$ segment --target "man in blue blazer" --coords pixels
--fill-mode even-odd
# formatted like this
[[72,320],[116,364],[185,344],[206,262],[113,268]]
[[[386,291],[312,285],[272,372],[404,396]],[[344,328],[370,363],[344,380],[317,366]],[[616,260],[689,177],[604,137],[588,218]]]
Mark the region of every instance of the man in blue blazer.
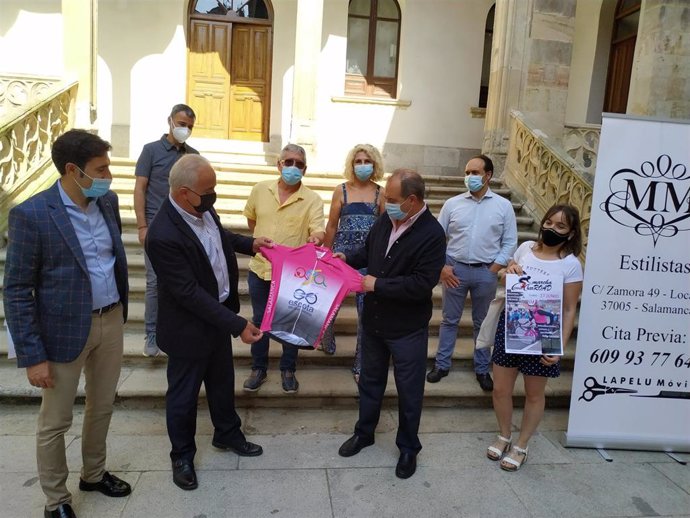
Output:
[[260,446],[247,441],[240,428],[242,423],[234,407],[234,372],[231,337],[239,337],[247,345],[263,337],[258,328],[239,315],[238,268],[235,251],[253,256],[261,246],[272,246],[272,241],[262,237],[254,239],[224,230],[213,207],[216,197],[216,175],[208,160],[198,155],[188,154],[178,160],[169,173],[170,193],[149,226],[146,238],[146,250],[158,279],[158,299],[157,340],[159,348],[168,354],[166,408],[167,428],[172,447],[170,452],[174,483],[184,490],[196,489],[198,484],[193,462],[196,451],[195,437],[198,395],[203,381],[214,430],[213,446],[245,456],[258,456],[264,451]]
[[18,367],[26,369],[29,382],[43,390],[36,437],[39,480],[47,498],[45,517],[73,517],[71,495],[66,486],[68,475],[64,436],[71,426],[74,402],[82,369],[86,379],[86,402],[81,439],[83,464],[79,486],[82,491],[98,491],[113,497],[127,496],[131,491],[130,485],[105,471],[106,441],[121,364],[123,345],[123,323],[126,318],[128,289],[126,257],[122,241],[117,195],[109,190],[111,179],[108,152],[112,146],[97,136],[82,130],[71,130],[59,137],[52,146],[52,159],[61,177],[54,185],[13,208],[9,214],[9,239],[6,258],[4,286],[5,317],[16,348]]

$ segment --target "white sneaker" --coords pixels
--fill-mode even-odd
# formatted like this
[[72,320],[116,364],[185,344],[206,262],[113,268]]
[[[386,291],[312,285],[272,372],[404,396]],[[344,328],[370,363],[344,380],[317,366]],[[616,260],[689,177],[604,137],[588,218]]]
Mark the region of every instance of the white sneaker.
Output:
[[161,352],[157,345],[156,337],[156,333],[151,333],[146,336],[144,349],[143,354],[146,357],[153,357],[160,356]]

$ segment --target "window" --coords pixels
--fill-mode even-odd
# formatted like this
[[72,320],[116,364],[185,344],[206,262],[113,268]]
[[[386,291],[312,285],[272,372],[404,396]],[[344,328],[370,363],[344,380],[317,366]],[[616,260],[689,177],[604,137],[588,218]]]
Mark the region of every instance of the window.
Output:
[[268,19],[269,15],[268,10],[263,0],[197,0],[194,10],[195,13],[202,14],[218,15],[234,17]]
[[487,16],[485,28],[484,43],[482,69],[478,107],[483,108],[487,107],[491,59],[491,55],[493,36],[493,30],[495,11],[495,4],[490,9]]
[[348,25],[345,94],[362,96],[395,98],[397,90],[398,54],[400,35],[400,9],[396,0],[350,0],[348,14]]

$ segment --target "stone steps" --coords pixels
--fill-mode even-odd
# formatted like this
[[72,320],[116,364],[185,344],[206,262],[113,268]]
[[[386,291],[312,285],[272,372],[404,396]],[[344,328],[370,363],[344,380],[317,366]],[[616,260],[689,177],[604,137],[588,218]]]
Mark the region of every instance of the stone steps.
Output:
[[[242,391],[242,384],[249,372],[249,366],[235,364],[235,396],[238,407],[357,407],[357,387],[349,370],[343,367],[305,366],[296,371],[300,386],[297,394],[283,394],[278,368],[270,368],[267,382],[255,394]],[[166,386],[165,361],[156,361],[144,366],[123,366],[116,397],[116,401],[129,407],[146,406],[164,407]],[[437,384],[426,383],[424,407],[488,407],[492,405],[491,394],[481,391],[471,371],[464,369],[452,370],[447,377]],[[0,402],[5,403],[27,404],[40,402],[40,390],[28,384],[24,369],[18,369],[11,363],[3,359],[0,363]],[[565,372],[558,378],[550,380],[546,388],[547,404],[553,407],[563,407],[568,405],[572,380],[572,372]],[[396,403],[395,385],[391,369],[385,394],[385,402],[388,406]],[[521,383],[515,385],[515,397],[518,402],[524,398],[524,390]],[[78,400],[84,401],[83,376],[76,396]],[[200,397],[205,398],[203,386]]]
[[[269,381],[255,394],[247,394],[240,388],[251,367],[250,347],[234,339],[233,348],[236,370],[236,403],[241,406],[295,407],[356,406],[357,390],[350,371],[355,354],[357,319],[353,298],[348,296],[335,322],[338,348],[334,355],[327,355],[320,351],[302,350],[298,362],[299,393],[288,396],[281,391],[278,363],[282,347],[273,341],[269,351],[270,366]],[[145,280],[143,248],[138,242],[132,199],[134,180],[134,160],[113,157],[111,168],[113,175],[113,189],[119,193],[123,228],[123,241],[127,251],[130,280],[129,320],[125,327],[123,371],[117,397],[122,404],[163,406],[166,386],[165,375],[166,357],[146,358],[142,355],[144,336],[143,324]],[[478,387],[472,370],[471,307],[469,300],[459,328],[452,373],[437,384],[427,384],[425,406],[491,406],[491,396]],[[224,226],[235,232],[248,234],[246,220],[242,215],[247,196],[256,182],[277,177],[274,165],[263,165],[214,163],[218,176],[218,199],[216,207]],[[32,402],[40,400],[40,392],[29,385],[23,369],[17,369],[14,360],[0,359],[0,401],[15,402]],[[462,177],[424,176],[427,184],[427,203],[436,215],[445,200],[465,190]],[[563,360],[564,376],[549,385],[549,404],[556,406],[568,405],[574,350],[574,338]],[[342,174],[309,170],[304,182],[324,199],[327,215],[333,189],[343,181]],[[432,367],[438,344],[438,329],[441,319],[441,289],[439,285],[434,291],[434,311],[431,323],[427,366]],[[246,280],[249,257],[238,255],[240,274],[239,289],[242,315],[248,318],[252,314]],[[533,219],[521,213],[522,205],[513,199],[519,227],[519,240],[534,239]],[[385,402],[392,404],[396,398],[391,369]],[[511,193],[498,181],[492,181],[494,191],[509,198]],[[0,358],[7,352],[6,335],[0,331]],[[4,266],[5,250],[0,250],[0,269]],[[0,303],[0,319],[4,321],[4,308]],[[518,398],[522,397],[521,386],[517,390]]]

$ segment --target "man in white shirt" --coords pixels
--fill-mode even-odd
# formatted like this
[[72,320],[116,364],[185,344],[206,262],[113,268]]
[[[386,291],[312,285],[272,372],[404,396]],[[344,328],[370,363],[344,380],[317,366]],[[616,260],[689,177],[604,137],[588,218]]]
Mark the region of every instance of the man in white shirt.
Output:
[[[493,172],[493,164],[490,158],[480,154],[468,162],[465,169],[465,184],[469,191],[446,200],[440,212],[439,221],[446,234],[447,240],[446,264],[440,274],[443,287],[443,318],[440,328],[439,345],[434,368],[427,375],[427,382],[436,383],[448,374],[457,336],[457,330],[464,307],[466,297],[469,291],[472,303],[473,336],[475,341],[497,287],[497,272],[507,264],[517,246],[517,230],[515,214],[510,201],[492,192],[489,185]],[[474,367],[477,379],[482,390],[493,391],[493,382],[489,373],[490,349],[474,349]]]

